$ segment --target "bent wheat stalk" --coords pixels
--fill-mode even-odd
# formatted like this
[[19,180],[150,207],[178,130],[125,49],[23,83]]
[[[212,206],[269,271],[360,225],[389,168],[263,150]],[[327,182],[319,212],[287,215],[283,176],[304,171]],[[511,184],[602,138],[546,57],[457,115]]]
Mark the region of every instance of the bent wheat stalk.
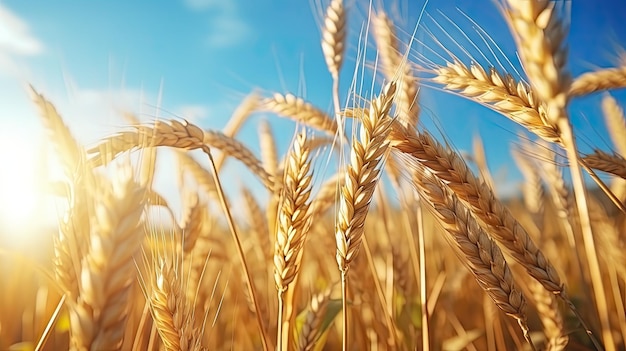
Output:
[[414,188],[426,203],[448,235],[447,240],[462,256],[461,260],[468,267],[480,286],[502,311],[516,319],[523,332],[525,339],[534,351],[534,346],[530,339],[526,313],[526,301],[521,291],[517,288],[511,271],[498,245],[491,239],[474,218],[466,206],[460,202],[441,180],[436,177],[417,159],[395,151],[408,167],[404,169]]
[[427,133],[422,131],[418,136],[397,124],[394,124],[393,139],[393,147],[412,156],[437,177],[443,180],[459,199],[471,210],[473,215],[487,226],[489,234],[508,250],[514,259],[524,267],[530,275],[542,284],[546,289],[562,298],[576,315],[589,335],[593,335],[569,298],[564,285],[556,269],[537,246],[526,231],[503,204],[497,200],[489,187],[485,184],[479,181],[469,169],[461,157],[452,150],[444,148]]
[[191,150],[198,149],[206,150],[210,146],[221,150],[228,155],[236,158],[247,166],[257,176],[268,189],[275,187],[271,176],[267,173],[253,153],[237,140],[230,138],[219,132],[209,130],[205,131],[198,127],[186,121],[182,123],[175,120],[164,121],[158,120],[152,125],[142,125],[134,126],[134,131],[124,131],[104,139],[97,145],[87,150],[90,166],[95,167],[108,164],[121,153],[144,147],[168,146],[174,148]]
[[138,148],[164,146],[191,150],[206,147],[204,143],[204,134],[202,129],[186,121],[180,122],[173,120],[166,121],[158,120],[151,125],[140,125],[134,126],[134,131],[123,131],[100,141],[97,145],[87,150],[87,155],[90,156],[89,162],[92,167],[96,167],[108,164],[119,155],[124,152],[130,151]]

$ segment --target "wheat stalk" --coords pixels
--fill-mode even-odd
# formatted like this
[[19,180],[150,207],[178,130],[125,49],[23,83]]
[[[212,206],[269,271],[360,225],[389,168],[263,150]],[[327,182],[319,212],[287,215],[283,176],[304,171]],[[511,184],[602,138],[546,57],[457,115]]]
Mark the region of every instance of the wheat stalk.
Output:
[[293,151],[289,153],[286,165],[284,180],[280,199],[274,255],[274,278],[278,292],[279,305],[278,316],[278,336],[277,343],[279,350],[287,347],[289,330],[283,330],[284,305],[286,301],[284,295],[299,272],[303,252],[303,248],[311,223],[310,201],[311,185],[311,171],[310,150],[307,144],[306,129],[297,134],[293,147]]
[[382,93],[371,102],[369,113],[363,116],[358,140],[353,140],[350,158],[350,163],[345,173],[345,183],[341,188],[340,199],[335,232],[337,250],[336,259],[342,276],[343,334],[343,351],[348,349],[347,331],[348,333],[346,290],[346,274],[350,264],[358,253],[364,231],[364,225],[370,202],[379,179],[380,167],[389,145],[387,138],[391,130],[392,119],[388,115],[395,95],[396,87],[395,82],[391,82],[383,88]]
[[337,253],[337,262],[341,272],[346,272],[358,251],[363,233],[363,226],[372,196],[380,174],[379,167],[389,143],[386,139],[390,132],[392,119],[388,115],[394,96],[396,86],[393,82],[385,86],[379,97],[373,100],[370,107],[369,113],[363,115],[362,123],[359,135],[359,140],[353,140],[349,166],[345,173],[345,184],[341,189],[339,210],[336,229]]

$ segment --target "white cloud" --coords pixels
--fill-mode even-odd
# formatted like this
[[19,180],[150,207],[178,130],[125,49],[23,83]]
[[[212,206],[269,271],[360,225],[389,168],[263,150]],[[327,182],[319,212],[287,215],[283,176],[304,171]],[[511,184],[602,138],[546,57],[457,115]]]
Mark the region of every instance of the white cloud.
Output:
[[43,46],[40,41],[29,33],[29,26],[21,19],[7,8],[0,4],[0,51],[7,53],[19,55],[35,55],[41,53],[43,50]]
[[44,48],[41,42],[31,34],[27,23],[0,3],[0,74],[19,75],[27,69],[20,62],[18,58],[24,56],[33,56],[41,53]]
[[238,9],[237,2],[233,0],[229,1],[217,0],[184,0],[186,6],[195,11],[206,13],[208,16],[207,20],[209,25],[206,44],[214,48],[221,48],[232,47],[237,45],[243,43],[252,32],[251,28],[241,16]]
[[210,32],[207,39],[207,43],[212,47],[222,48],[225,47],[230,47],[243,42],[250,35],[251,31],[247,23],[246,23],[241,19],[237,17],[225,16],[211,18]]

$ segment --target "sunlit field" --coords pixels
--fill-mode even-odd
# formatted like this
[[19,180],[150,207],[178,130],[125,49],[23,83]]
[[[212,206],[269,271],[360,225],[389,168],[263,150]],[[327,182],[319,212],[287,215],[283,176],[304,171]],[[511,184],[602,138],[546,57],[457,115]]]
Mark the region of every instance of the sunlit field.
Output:
[[[444,13],[424,11],[413,29],[395,23],[403,20],[377,2],[329,0],[320,7],[319,39],[329,84],[314,89],[328,92],[325,106],[310,102],[304,94],[258,89],[247,93],[224,128],[181,115],[140,115],[121,110],[104,137],[85,144],[65,112],[43,87],[25,85],[40,122],[41,138],[23,139],[24,129],[0,131],[0,350],[624,350],[626,346],[626,125],[623,89],[626,85],[626,57],[621,49],[609,48],[615,65],[572,70],[568,39],[572,3],[535,0],[500,0],[494,10],[511,33],[489,33],[488,26],[462,14],[459,24]],[[444,111],[462,118],[471,111],[483,111],[502,121],[498,129],[515,140],[499,145],[518,168],[503,175],[488,159],[491,132],[474,137],[472,150],[458,150],[452,136],[467,132],[438,118]],[[241,130],[251,125],[258,130],[258,139],[243,138]],[[580,115],[596,130],[579,127]],[[519,173],[520,179],[504,179]]]

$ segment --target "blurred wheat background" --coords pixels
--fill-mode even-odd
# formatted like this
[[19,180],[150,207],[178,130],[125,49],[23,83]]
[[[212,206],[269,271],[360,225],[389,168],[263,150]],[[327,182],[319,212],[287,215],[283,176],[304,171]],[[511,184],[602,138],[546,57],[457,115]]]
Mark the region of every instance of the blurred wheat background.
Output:
[[[382,4],[332,0],[310,6],[318,27],[297,30],[315,31],[317,56],[325,71],[301,74],[326,76],[310,95],[305,88],[278,90],[254,81],[256,88],[241,93],[224,127],[194,116],[193,109],[171,113],[160,97],[150,113],[117,106],[113,123],[93,122],[88,128],[104,132],[91,141],[70,122],[82,116],[69,116],[35,80],[24,89],[39,120],[41,147],[24,146],[29,155],[18,151],[29,140],[3,132],[2,234],[0,244],[0,350],[623,350],[626,345],[626,237],[626,121],[625,117],[626,57],[618,45],[605,49],[613,64],[591,63],[582,71],[568,34],[579,32],[571,2],[502,0],[490,5],[491,17],[508,31],[497,34],[459,7],[448,13],[426,2],[408,16],[401,13],[414,8],[404,3]],[[473,135],[465,119],[484,114],[492,127]],[[222,10],[225,17],[234,9],[209,2],[189,1],[191,7]],[[16,52],[38,52],[37,42],[22,40]],[[20,23],[15,15],[2,8],[5,24]],[[472,142],[463,152],[457,137]],[[215,36],[211,45],[225,45]],[[28,158],[28,172],[19,172]]]

